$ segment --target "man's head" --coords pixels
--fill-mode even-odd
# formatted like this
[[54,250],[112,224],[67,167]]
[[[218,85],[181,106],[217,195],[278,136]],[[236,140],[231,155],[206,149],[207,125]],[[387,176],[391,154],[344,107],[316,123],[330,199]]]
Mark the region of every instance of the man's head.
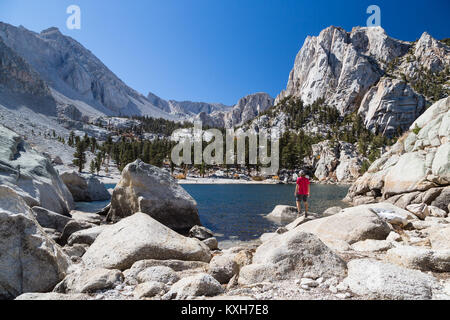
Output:
[[305,177],[306,174],[305,173],[302,169],[299,173],[299,174],[301,177]]

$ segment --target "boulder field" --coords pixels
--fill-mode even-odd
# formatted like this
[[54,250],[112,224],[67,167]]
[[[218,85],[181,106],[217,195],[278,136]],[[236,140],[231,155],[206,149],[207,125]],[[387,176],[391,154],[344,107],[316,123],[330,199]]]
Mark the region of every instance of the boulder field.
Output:
[[[343,209],[336,207],[311,215],[306,219],[295,214],[295,207],[278,206],[270,216],[283,221],[276,232],[262,235],[260,240],[241,244],[228,249],[220,249],[213,232],[200,225],[195,201],[166,172],[137,160],[125,167],[121,181],[114,191],[108,217],[74,210],[66,212],[54,204],[62,205],[66,202],[53,199],[49,206],[41,196],[32,201],[28,194],[21,188],[25,185],[9,180],[0,187],[0,299],[42,300],[227,299],[399,299],[450,299],[450,218],[442,206],[420,202],[400,207],[388,201],[361,205]],[[55,173],[54,197],[62,190],[69,191]],[[35,181],[30,177],[29,187],[33,190]],[[28,157],[27,152],[25,148],[20,157]]]
[[[80,239],[80,241],[69,241],[63,249],[50,239],[46,240],[58,254],[53,258],[56,265],[40,266],[54,276],[47,286],[17,291],[6,297],[20,300],[163,299],[235,299],[338,299],[420,299],[450,299],[449,284],[446,276],[450,271],[448,244],[450,238],[445,236],[450,220],[446,217],[435,217],[430,215],[421,218],[412,212],[397,207],[389,203],[378,203],[342,209],[327,210],[328,214],[315,214],[307,221],[301,216],[272,234],[264,236],[260,242],[233,247],[225,250],[217,249],[211,250],[204,242],[212,237],[212,232],[200,226],[193,227],[189,237],[182,236],[145,213],[136,213],[113,224],[101,224],[72,233],[69,239]],[[34,216],[20,197],[12,192],[14,201],[8,201],[7,211],[29,211],[35,230],[42,230]],[[71,222],[88,222],[72,218]],[[41,237],[49,237],[42,231]]]
[[367,172],[352,185],[345,200],[357,205],[365,203],[384,202],[389,202],[403,209],[412,204],[425,204],[433,206],[448,213],[450,202],[450,96],[437,102],[429,108],[411,125],[410,130],[402,136],[394,146],[371,165]]
[[208,248],[204,241],[211,238],[212,232],[200,226],[193,227],[188,238],[181,235],[144,213],[136,213],[115,223],[78,231],[96,235],[81,244],[70,242],[61,250],[71,256],[71,266],[58,283],[53,283],[53,289],[25,292],[16,299],[23,300],[155,299],[159,300],[200,299],[296,299],[372,299],[407,300],[450,299],[449,284],[450,263],[449,238],[444,235],[450,225],[450,218],[432,216],[428,208],[423,209],[430,215],[422,217],[389,203],[378,203],[342,209],[327,210],[328,214],[314,214],[307,220],[300,216],[274,233],[267,235],[258,243],[237,246],[225,250]]

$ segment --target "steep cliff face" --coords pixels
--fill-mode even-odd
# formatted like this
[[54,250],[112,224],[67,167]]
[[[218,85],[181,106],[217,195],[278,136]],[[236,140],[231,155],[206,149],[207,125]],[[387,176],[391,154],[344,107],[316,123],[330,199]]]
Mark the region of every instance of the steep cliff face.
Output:
[[352,185],[346,199],[356,204],[383,201],[391,202],[400,207],[405,207],[410,204],[423,203],[436,206],[448,212],[450,201],[450,97],[439,101],[432,106],[414,122],[409,131],[387,152],[372,164],[368,171]]
[[293,70],[290,75],[286,90],[281,93],[277,101],[287,96],[293,96],[300,97],[307,105],[321,98],[325,98],[328,103],[334,106],[342,113],[356,109],[366,91],[379,80],[383,73],[380,63],[384,61],[388,62],[397,57],[404,55],[410,49],[410,44],[388,37],[382,28],[355,28],[349,33],[341,28],[329,27],[321,32],[318,37],[308,37],[296,58]]
[[60,105],[71,105],[77,107],[83,114],[92,115],[145,115],[173,119],[172,116],[151,104],[145,97],[129,87],[112,72],[93,54],[72,38],[65,36],[56,28],[47,29],[38,34],[21,27],[16,27],[0,22],[0,37],[6,46],[30,65],[46,83],[51,90],[52,94]]
[[374,131],[379,131],[387,136],[393,136],[398,132],[402,132],[408,129],[410,125],[425,109],[426,100],[423,96],[418,94],[407,84],[401,80],[388,78],[382,78],[377,85],[372,87],[365,95],[362,101],[358,112],[364,117],[364,121],[367,128]]
[[255,94],[249,95],[239,100],[238,104],[225,116],[225,126],[228,128],[241,125],[252,119],[269,108],[273,106],[275,100],[266,93],[257,93]]
[[0,104],[8,106],[15,109],[17,105],[28,104],[33,111],[49,116],[57,116],[57,111],[56,103],[51,94],[51,92],[46,83],[41,79],[39,75],[31,66],[4,43],[0,37]]
[[260,114],[274,105],[274,99],[266,93],[255,93],[242,98],[230,111],[217,111],[210,114],[203,112],[196,116],[195,120],[200,120],[205,125],[210,126],[230,128],[242,125],[255,118]]
[[[290,74],[286,90],[282,91],[275,101],[276,105],[285,97],[292,96],[301,98],[304,103],[310,104],[319,99],[324,99],[326,105],[336,107],[342,115],[357,111],[365,118],[366,127],[389,136],[408,128],[411,124],[425,109],[426,104],[436,101],[449,95],[450,59],[450,48],[425,32],[415,44],[390,38],[381,27],[356,27],[350,33],[338,27],[329,27],[321,32],[318,37],[308,37],[296,58],[294,67]],[[426,88],[424,72],[431,78],[429,82],[437,87],[432,90]]]
[[8,47],[5,44],[0,37],[0,84],[3,88],[11,90],[12,92],[23,93],[40,96],[50,96],[50,91],[43,80],[39,76],[24,60]]
[[312,146],[312,155],[306,159],[305,164],[313,169],[315,178],[321,182],[338,182],[343,183],[355,181],[360,175],[360,171],[364,158],[359,154],[355,145],[342,141],[338,141],[333,144],[330,140],[326,140]]

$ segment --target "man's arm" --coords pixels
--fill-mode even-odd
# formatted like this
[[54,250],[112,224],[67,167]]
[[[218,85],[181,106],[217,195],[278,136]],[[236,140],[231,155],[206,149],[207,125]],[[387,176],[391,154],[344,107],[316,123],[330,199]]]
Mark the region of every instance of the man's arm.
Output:
[[310,184],[308,184],[307,191],[308,189],[307,193],[308,191],[308,197],[310,194]]
[[298,184],[296,184],[296,187],[294,195],[297,195],[298,193]]

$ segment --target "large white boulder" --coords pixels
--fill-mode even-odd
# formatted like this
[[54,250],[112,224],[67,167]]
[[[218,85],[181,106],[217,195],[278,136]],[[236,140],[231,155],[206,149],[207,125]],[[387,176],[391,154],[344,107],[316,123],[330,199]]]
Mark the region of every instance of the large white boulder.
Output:
[[3,173],[0,176],[0,185],[9,187],[15,190],[25,201],[30,207],[39,206],[60,214],[67,215],[74,208],[74,204],[72,196],[67,188],[60,178],[48,159],[34,150],[16,133],[0,125],[0,171]]
[[312,233],[319,237],[324,243],[331,246],[336,240],[340,241],[344,241],[349,244],[368,239],[385,240],[391,230],[388,224],[367,206],[359,206],[344,209],[338,214],[323,218],[307,222],[298,226],[295,230]]
[[195,200],[184,190],[170,174],[158,168],[145,163],[137,159],[136,161],[127,165],[122,172],[122,177],[113,192],[111,203],[111,207],[107,219],[114,222],[138,212],[144,212],[163,224],[174,230],[186,233],[195,225],[201,225]]
[[449,108],[450,99],[446,98],[444,98],[435,103],[432,107],[429,108],[417,119],[415,121],[411,126],[411,130],[417,127],[421,128],[425,128],[424,127],[442,114],[448,112]]
[[432,166],[432,171],[433,175],[440,177],[440,182],[446,183],[450,183],[450,143],[445,143],[440,146],[436,151],[433,161]]
[[211,276],[204,273],[199,274],[184,278],[175,283],[165,297],[168,299],[175,299],[180,300],[191,299],[200,296],[215,296],[220,294],[224,292],[224,290],[218,281]]
[[44,292],[51,291],[55,285],[65,277],[70,265],[70,259],[62,250],[44,231],[35,219],[33,214],[22,198],[13,189],[0,185],[0,298],[7,299],[15,298],[23,293],[32,292]]
[[72,195],[75,201],[80,202],[105,201],[109,200],[111,196],[103,183],[98,180],[94,175],[86,174],[81,174],[75,171],[65,172],[60,175],[62,180],[68,188]]
[[398,246],[389,250],[388,251],[386,257],[387,261],[409,268],[422,270],[423,271],[450,272],[450,250],[433,250],[421,247],[407,246]]
[[343,282],[349,286],[351,291],[359,295],[373,299],[404,300],[423,300],[432,298],[433,288],[437,287],[438,283],[434,277],[417,270],[413,270],[391,264],[369,259],[357,259],[351,260],[348,264],[348,276]]
[[54,292],[61,293],[94,293],[101,290],[111,289],[116,285],[123,281],[123,274],[118,270],[110,270],[102,268],[95,268],[97,269],[85,270],[78,270],[70,274],[61,282],[55,287]]
[[335,207],[331,207],[325,210],[322,214],[323,217],[325,217],[337,214],[342,211],[342,207],[336,206]]
[[346,263],[313,234],[302,232],[297,228],[281,235],[272,238],[263,243],[256,251],[253,257],[253,263],[244,267],[240,270],[238,282],[242,285],[246,285],[259,282],[283,280],[288,279],[296,279],[306,272],[315,274],[317,277],[324,276],[330,277],[335,276],[340,277],[346,274]]
[[424,155],[417,153],[405,153],[400,158],[397,163],[387,174],[384,179],[384,192],[387,194],[397,194],[415,191],[421,189],[421,184],[424,185],[427,175],[427,169]]
[[296,219],[298,214],[298,211],[296,207],[284,205],[277,205],[272,212],[267,215],[266,218],[273,220],[282,221],[287,221]]
[[137,213],[129,217],[123,219],[117,223],[106,228],[96,239],[87,251],[83,257],[84,263],[91,268],[96,267],[100,267],[123,270],[130,268],[136,261],[147,259],[153,259],[164,260],[173,259],[180,260],[209,262],[211,259],[211,254],[209,248],[199,240],[185,237],[175,232],[144,213]]

